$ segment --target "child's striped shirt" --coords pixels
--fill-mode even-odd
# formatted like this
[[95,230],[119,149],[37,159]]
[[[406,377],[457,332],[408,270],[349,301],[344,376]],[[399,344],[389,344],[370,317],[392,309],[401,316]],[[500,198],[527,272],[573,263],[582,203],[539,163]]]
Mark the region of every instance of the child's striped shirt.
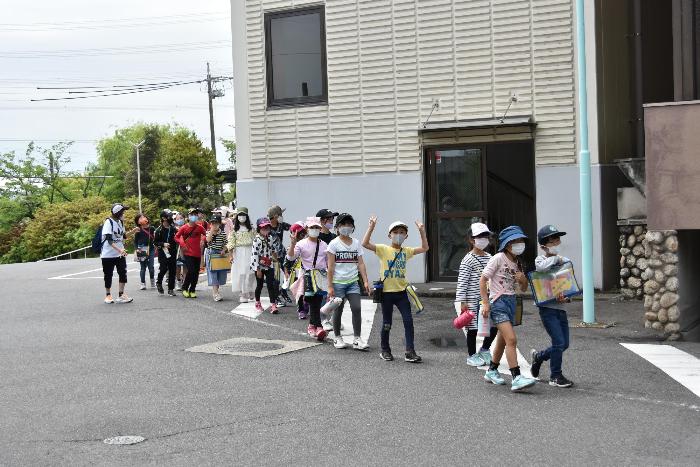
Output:
[[[485,252],[483,256],[478,256],[470,252],[465,255],[460,264],[455,301],[458,302],[466,302],[469,309],[475,313],[479,313],[480,289],[480,280],[482,272],[491,257],[491,254]],[[476,329],[477,321],[475,318],[469,325],[468,329]]]

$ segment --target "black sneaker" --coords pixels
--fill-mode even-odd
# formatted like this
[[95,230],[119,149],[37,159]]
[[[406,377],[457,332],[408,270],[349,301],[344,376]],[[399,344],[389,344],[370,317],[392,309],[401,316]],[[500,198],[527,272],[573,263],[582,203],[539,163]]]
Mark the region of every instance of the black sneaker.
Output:
[[175,292],[171,289],[169,289],[167,293],[170,296],[174,296],[172,297],[176,296]]
[[415,363],[419,363],[423,360],[422,359],[421,357],[417,355],[415,351],[409,351],[405,353],[405,360],[406,362]]
[[531,362],[532,360],[531,369],[531,373],[534,378],[538,378],[540,372],[540,368],[543,362],[543,360],[542,359],[538,357],[538,353],[535,349],[531,349]]
[[164,289],[162,283],[157,283],[156,286],[159,294],[164,294]]
[[394,359],[393,355],[388,351],[382,351],[380,354],[380,358],[386,361],[393,361]]
[[555,377],[550,379],[549,384],[550,386],[554,386],[562,388],[567,388],[571,387],[575,384],[562,375],[559,375]]

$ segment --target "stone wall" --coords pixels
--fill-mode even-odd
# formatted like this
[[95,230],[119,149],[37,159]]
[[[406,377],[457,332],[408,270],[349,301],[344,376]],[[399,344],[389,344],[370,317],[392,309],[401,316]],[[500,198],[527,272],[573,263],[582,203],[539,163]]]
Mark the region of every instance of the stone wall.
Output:
[[620,290],[623,297],[628,300],[635,299],[642,299],[644,296],[644,279],[642,279],[642,273],[646,270],[648,266],[645,254],[645,242],[647,230],[645,225],[638,225],[634,226],[624,225],[619,227],[620,261]]
[[678,262],[678,240],[676,231],[648,231],[645,236],[644,244],[646,261],[646,267],[642,273],[641,278],[644,282],[643,288],[644,294],[645,326],[662,332],[670,339],[680,339],[680,327],[679,323],[680,313],[678,306],[679,295]]
[[622,297],[627,300],[644,299],[644,311],[645,327],[661,331],[670,339],[680,338],[679,325],[680,311],[677,304],[679,299],[678,290],[679,286],[678,271],[678,240],[676,231],[647,231],[646,225],[621,225],[619,229],[620,259],[620,284]]

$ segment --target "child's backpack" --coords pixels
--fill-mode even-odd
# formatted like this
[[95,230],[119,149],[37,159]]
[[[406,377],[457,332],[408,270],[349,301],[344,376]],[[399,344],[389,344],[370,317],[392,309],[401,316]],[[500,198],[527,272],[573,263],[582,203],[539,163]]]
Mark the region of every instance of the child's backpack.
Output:
[[[92,251],[95,253],[101,253],[103,245],[105,240],[102,239],[102,231],[104,223],[98,227],[92,240]],[[113,224],[112,219],[108,219],[113,227],[114,228]]]

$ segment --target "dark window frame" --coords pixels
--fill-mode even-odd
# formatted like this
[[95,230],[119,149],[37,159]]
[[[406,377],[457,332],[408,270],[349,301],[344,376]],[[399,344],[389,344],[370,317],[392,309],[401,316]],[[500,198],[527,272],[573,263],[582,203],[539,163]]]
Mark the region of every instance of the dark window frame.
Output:
[[[264,18],[265,48],[266,72],[267,100],[267,110],[274,109],[318,105],[327,105],[328,100],[327,60],[326,53],[325,5],[316,5],[314,6],[265,13]],[[284,18],[294,16],[309,14],[316,13],[320,15],[320,40],[322,75],[322,96],[314,96],[278,99],[274,99],[274,90],[272,61],[271,26],[271,20],[277,18]]]

